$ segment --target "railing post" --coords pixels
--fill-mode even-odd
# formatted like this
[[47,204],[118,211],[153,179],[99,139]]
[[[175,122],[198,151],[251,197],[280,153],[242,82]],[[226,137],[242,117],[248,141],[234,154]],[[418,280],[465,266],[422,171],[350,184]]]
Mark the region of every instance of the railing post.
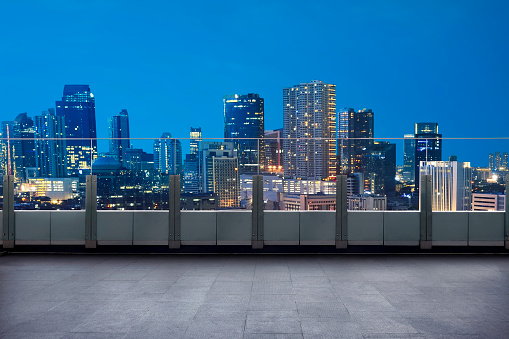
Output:
[[97,248],[97,175],[86,175],[86,188],[85,223],[85,248]]
[[15,240],[15,230],[14,207],[14,175],[4,175],[3,178],[3,228],[2,232],[3,248],[13,248]]
[[262,249],[264,242],[264,216],[263,193],[263,175],[253,175],[252,183],[253,187],[252,194],[252,249]]
[[180,175],[170,175],[169,178],[169,239],[169,248],[176,249],[180,248],[181,221],[180,210]]
[[505,180],[505,188],[506,186],[505,193],[505,221],[504,236],[505,242],[504,240],[505,245],[505,249],[509,249],[509,200],[508,196],[509,190],[509,175],[506,175]]
[[347,226],[347,175],[337,175],[336,178],[336,232],[335,243],[336,249],[342,249],[347,248],[348,239]]
[[420,198],[420,249],[431,249],[432,245],[432,180],[432,175],[421,175],[420,178],[419,196]]

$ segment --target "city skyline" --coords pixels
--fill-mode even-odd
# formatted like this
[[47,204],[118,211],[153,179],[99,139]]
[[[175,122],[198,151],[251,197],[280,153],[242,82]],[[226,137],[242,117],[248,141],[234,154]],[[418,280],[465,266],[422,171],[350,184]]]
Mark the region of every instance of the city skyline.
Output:
[[[63,84],[89,84],[97,98],[97,134],[107,137],[107,119],[124,108],[128,110],[133,128],[131,135],[135,148],[149,149],[149,145],[137,144],[136,138],[157,138],[163,131],[169,131],[176,137],[187,137],[189,126],[208,122],[203,137],[222,137],[222,96],[234,93],[257,93],[265,99],[265,130],[282,128],[282,88],[315,78],[337,86],[337,107],[369,108],[377,113],[376,125],[377,137],[399,137],[412,132],[414,122],[437,121],[444,137],[503,137],[509,117],[502,113],[507,106],[509,68],[504,58],[509,48],[506,18],[509,13],[509,4],[499,1],[452,1],[413,3],[399,1],[350,3],[331,2],[311,3],[297,1],[250,4],[228,2],[193,4],[172,4],[156,1],[140,6],[136,3],[115,1],[84,3],[56,1],[43,3],[27,1],[30,5],[6,1],[1,6],[5,53],[0,56],[3,65],[0,92],[4,98],[0,120],[10,120],[23,111],[32,116],[52,106],[59,96]],[[481,165],[486,162],[483,148],[493,151],[509,149],[508,141],[458,142],[444,143],[444,157],[457,153],[459,160]],[[313,49],[308,51],[298,47],[312,41]],[[161,129],[153,132],[153,120],[160,121]],[[398,159],[402,158],[402,143],[398,143]],[[24,21],[19,21],[13,13],[23,13]],[[320,62],[303,62],[314,56]],[[288,34],[293,26],[296,34]],[[304,23],[308,29],[298,29]]]

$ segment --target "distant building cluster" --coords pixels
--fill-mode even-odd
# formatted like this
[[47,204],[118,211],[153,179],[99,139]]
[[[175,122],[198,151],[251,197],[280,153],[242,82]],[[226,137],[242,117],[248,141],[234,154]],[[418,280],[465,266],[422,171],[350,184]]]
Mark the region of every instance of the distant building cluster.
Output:
[[207,209],[250,208],[252,195],[252,174],[264,174],[264,201],[267,209],[303,210],[335,210],[336,175],[346,175],[349,210],[395,210],[418,209],[419,175],[431,174],[433,191],[433,210],[442,211],[473,210],[499,210],[505,200],[505,190],[502,183],[509,169],[507,152],[490,153],[487,167],[472,168],[469,162],[462,162],[452,155],[447,162],[442,159],[442,138],[436,122],[416,122],[413,133],[404,135],[403,166],[396,166],[396,144],[375,139],[375,113],[372,109],[336,108],[336,85],[315,80],[283,88],[283,127],[266,131],[264,121],[264,98],[255,93],[225,95],[223,99],[224,141],[203,141],[202,127],[190,127],[189,153],[184,154],[185,145],[168,131],[163,131],[160,137],[154,140],[151,154],[131,144],[128,110],[122,109],[108,120],[109,148],[104,153],[98,153],[95,110],[95,97],[88,85],[65,85],[61,100],[57,100],[54,106],[32,117],[25,113],[18,114],[13,121],[1,121],[0,173],[15,176],[18,208],[78,209],[84,206],[84,177],[91,173],[98,175],[98,209],[167,209],[168,175],[181,175],[182,209]]

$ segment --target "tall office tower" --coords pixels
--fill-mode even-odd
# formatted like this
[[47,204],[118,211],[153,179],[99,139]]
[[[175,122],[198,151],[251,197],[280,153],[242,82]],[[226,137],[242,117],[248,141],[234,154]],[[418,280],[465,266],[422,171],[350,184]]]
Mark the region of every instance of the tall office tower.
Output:
[[502,156],[501,158],[500,152],[495,152],[494,159],[494,170],[500,170],[500,169],[502,165]]
[[445,161],[420,161],[420,175],[426,174],[432,176],[432,211],[467,211],[471,209],[472,189],[472,171],[469,162]]
[[404,134],[404,155],[403,176],[403,180],[407,183],[411,183],[415,182],[415,163],[414,165],[415,157],[415,143],[414,134]]
[[309,83],[304,83],[283,89],[283,144],[284,174],[291,177],[323,179],[335,179],[337,162],[336,155],[336,111],[335,102],[336,98],[335,85],[324,83],[318,80],[314,80]]
[[415,187],[417,191],[420,184],[420,177],[416,177],[420,173],[420,161],[441,161],[442,155],[442,145],[441,141],[442,135],[438,133],[438,123],[415,123]]
[[[22,178],[23,182],[26,182],[28,177],[28,172],[36,174],[36,158],[34,136],[34,123],[32,119],[27,116],[27,113],[20,113],[15,119],[15,121],[18,125],[20,138],[22,139],[19,143],[21,147],[21,158],[20,165],[22,168]],[[32,177],[35,175],[31,175]]]
[[201,193],[202,191],[201,186],[198,154],[186,154],[186,158],[184,159],[183,174],[183,189],[185,193]]
[[5,158],[3,162],[3,173],[14,175],[16,182],[26,182],[28,177],[33,177],[36,173],[36,162],[34,136],[34,129],[33,120],[27,116],[27,113],[21,113],[16,117],[14,121],[2,121],[2,137],[7,139],[2,141],[2,152]]
[[95,99],[88,85],[64,85],[63,96],[61,101],[56,101],[56,116],[64,116],[66,138],[77,138],[85,140],[66,140],[66,174],[70,176],[77,176],[81,169],[91,169],[92,162],[97,158],[97,143],[95,111]]
[[348,173],[350,168],[349,163],[350,151],[348,138],[349,136],[349,131],[350,121],[353,121],[353,118],[356,111],[352,108],[345,108],[339,109],[336,122],[336,146],[338,154],[338,173]]
[[109,153],[118,161],[125,167],[124,155],[126,150],[130,148],[130,143],[129,120],[128,113],[126,109],[122,109],[120,113],[110,118],[108,129],[110,141],[109,139]]
[[362,172],[366,171],[366,158],[373,146],[374,130],[374,112],[370,109],[362,109],[355,112],[350,108],[346,113],[348,116],[348,140],[344,141],[345,147],[346,164],[345,168],[347,173]]
[[504,152],[502,156],[502,167],[504,170],[508,170],[509,166],[508,168],[508,153],[506,152]]
[[382,141],[375,141],[372,146],[371,150],[365,155],[365,189],[374,194],[386,195],[395,192],[396,160],[396,144]]
[[219,198],[219,208],[240,207],[240,178],[238,168],[238,161],[237,152],[234,148],[234,144],[230,142],[202,142],[200,154],[202,186],[205,193],[216,193]]
[[281,139],[282,133],[282,129],[277,129],[275,130],[266,130],[264,134],[264,145],[265,157],[263,162],[264,166],[265,172],[276,173],[282,172],[282,168],[283,160],[282,161],[283,149]]
[[[223,102],[224,106],[224,134],[225,142],[233,142],[234,146],[239,158],[239,169],[240,173],[256,173],[263,170],[264,146],[262,139],[264,135],[264,99],[257,94],[250,93],[246,95],[232,95],[224,96]],[[243,138],[259,138],[257,139],[241,139]]]
[[19,124],[15,121],[2,121],[2,128],[2,147],[4,156],[3,169],[3,173],[6,175],[13,175],[17,182],[21,182],[23,177],[23,172],[24,172],[22,160],[22,150],[20,136]]
[[199,151],[199,144],[202,139],[202,134],[201,127],[199,127],[195,128],[191,127],[190,132],[190,154],[194,154],[197,155]]
[[63,116],[56,116],[54,108],[49,108],[47,111],[43,111],[40,116],[35,116],[35,134],[36,140],[35,144],[36,148],[36,165],[39,177],[48,178],[64,178],[66,173],[65,160],[66,143],[65,138],[65,124]]
[[162,173],[173,175],[182,175],[182,147],[180,141],[176,139],[173,139],[171,133],[163,133],[160,139],[156,139],[153,146],[154,158],[154,167]]
[[494,153],[489,153],[489,169],[492,170],[494,169]]

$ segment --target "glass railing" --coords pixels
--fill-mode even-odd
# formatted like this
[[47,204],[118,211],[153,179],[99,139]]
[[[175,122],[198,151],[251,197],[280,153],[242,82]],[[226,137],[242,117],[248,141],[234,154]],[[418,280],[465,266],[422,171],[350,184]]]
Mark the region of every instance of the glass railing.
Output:
[[[504,210],[506,176],[509,172],[508,164],[509,138],[363,138],[335,139],[237,138],[233,139],[215,138],[173,138],[167,134],[157,138],[104,139],[1,139],[1,171],[3,175],[13,175],[15,180],[14,203],[15,210],[79,210],[85,208],[86,175],[97,175],[97,210],[168,210],[170,175],[180,175],[180,197],[182,210],[250,210],[252,206],[253,188],[253,175],[263,175],[263,198],[265,210],[336,210],[336,175],[346,175],[348,210],[419,210],[419,174],[432,175],[433,211]],[[27,149],[23,143],[29,140],[35,149]],[[415,159],[425,161],[417,166]]]

